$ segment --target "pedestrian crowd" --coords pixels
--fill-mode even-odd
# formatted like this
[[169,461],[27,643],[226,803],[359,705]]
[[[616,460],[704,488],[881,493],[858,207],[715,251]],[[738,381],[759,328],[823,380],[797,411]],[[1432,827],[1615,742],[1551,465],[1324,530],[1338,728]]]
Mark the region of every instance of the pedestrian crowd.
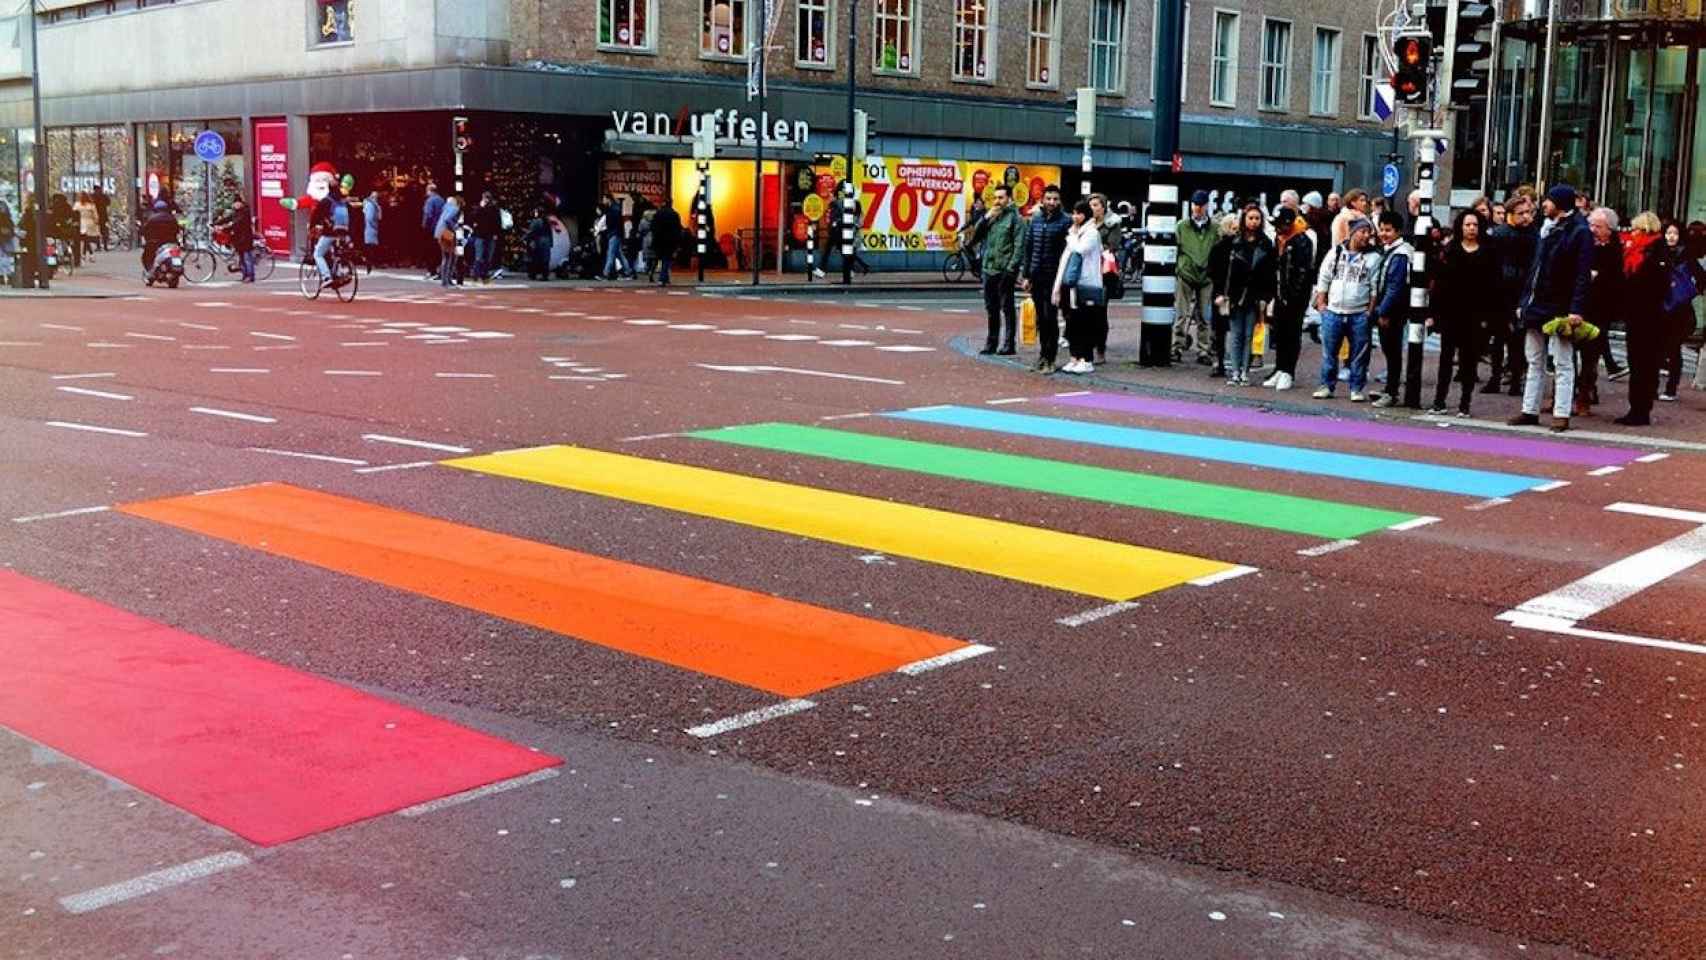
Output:
[[[1260,385],[1282,391],[1293,389],[1305,333],[1323,347],[1314,399],[1333,400],[1345,380],[1350,401],[1388,408],[1404,402],[1406,355],[1415,332],[1437,338],[1438,350],[1430,413],[1445,414],[1455,384],[1457,416],[1469,417],[1475,392],[1521,397],[1521,411],[1510,423],[1537,425],[1550,386],[1550,429],[1561,433],[1600,402],[1600,366],[1611,380],[1627,379],[1629,408],[1616,423],[1649,426],[1655,402],[1676,401],[1683,374],[1683,347],[1696,340],[1695,300],[1706,290],[1706,223],[1679,224],[1644,211],[1622,228],[1618,214],[1563,184],[1543,193],[1521,186],[1500,203],[1479,197],[1448,224],[1432,224],[1418,237],[1421,195],[1413,192],[1403,213],[1360,189],[1327,195],[1286,190],[1272,215],[1253,202],[1224,217],[1210,214],[1210,195],[1197,190],[1176,226],[1174,363],[1191,356],[1229,386],[1247,387],[1270,342],[1275,350],[1274,370]],[[1033,316],[1040,353],[1032,368],[1041,373],[1087,374],[1106,357],[1109,292],[1118,297],[1126,213],[1114,213],[1099,193],[1064,211],[1058,187],[1049,185],[1030,217],[1020,217],[1008,188],[998,184],[968,243],[980,252],[987,325],[983,354],[1015,355],[1019,313]],[[1376,343],[1384,362],[1380,390],[1371,389],[1371,360]],[[1610,350],[1614,326],[1624,329],[1625,367]],[[1697,366],[1693,387],[1706,390],[1706,366]],[[1425,270],[1413,277],[1418,243],[1425,252]],[[1063,334],[1070,360],[1057,361]]]

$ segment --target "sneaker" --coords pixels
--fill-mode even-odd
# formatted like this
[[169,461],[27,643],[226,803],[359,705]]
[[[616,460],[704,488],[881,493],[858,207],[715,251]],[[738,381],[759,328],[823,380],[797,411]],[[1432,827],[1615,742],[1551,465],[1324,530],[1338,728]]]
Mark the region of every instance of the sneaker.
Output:
[[1629,375],[1629,368],[1624,366],[1609,374],[1609,379],[1613,381],[1620,381],[1626,379]]
[[1467,409],[1460,409],[1456,412],[1455,416],[1460,419],[1467,419],[1471,418],[1471,412]]
[[1367,396],[1365,392],[1353,390],[1350,395],[1350,399],[1352,403],[1361,403],[1366,402]]
[[828,275],[821,269],[813,269],[813,275],[815,278],[822,279]]
[[1290,374],[1282,373],[1278,373],[1274,386],[1275,391],[1283,391],[1293,389],[1294,385],[1294,379]]
[[1004,345],[996,351],[996,355],[1001,356],[1012,356],[1016,355],[1016,349],[1012,342]]
[[1539,419],[1536,414],[1526,413],[1520,413],[1507,419],[1507,424],[1514,426],[1530,426],[1539,424]]
[[1227,377],[1225,380],[1225,385],[1230,386],[1240,386],[1240,380],[1238,376],[1233,375]]
[[1371,406],[1382,409],[1390,408],[1396,404],[1396,400],[1390,395],[1383,394],[1376,399]]
[[1679,399],[1675,393],[1661,393],[1657,399],[1664,402],[1675,402]]
[[1323,386],[1316,389],[1312,394],[1313,399],[1332,399],[1334,395],[1332,388],[1327,386]]
[[1044,375],[1051,375],[1058,371],[1053,361],[1041,361],[1038,372]]
[[1279,371],[1275,371],[1262,382],[1261,386],[1265,388],[1274,387],[1284,374]]
[[1442,404],[1436,403],[1431,406],[1426,412],[1430,415],[1442,416],[1447,413],[1447,409]]
[[1090,374],[1094,372],[1094,362],[1090,360],[1080,360],[1078,363],[1078,368],[1075,372],[1082,374]]

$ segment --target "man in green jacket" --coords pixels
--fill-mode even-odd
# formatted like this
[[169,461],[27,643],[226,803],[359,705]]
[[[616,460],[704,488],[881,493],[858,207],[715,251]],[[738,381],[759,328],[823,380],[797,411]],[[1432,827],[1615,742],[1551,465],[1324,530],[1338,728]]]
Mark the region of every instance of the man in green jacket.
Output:
[[1020,253],[1021,221],[1012,204],[1010,186],[998,183],[993,189],[994,198],[987,214],[979,224],[973,241],[982,245],[983,293],[988,323],[986,343],[980,353],[1010,356],[1016,353],[1015,285]]
[[1197,363],[1205,365],[1211,363],[1210,346],[1202,336],[1203,324],[1202,312],[1212,289],[1209,262],[1212,249],[1220,237],[1219,226],[1208,213],[1209,194],[1199,189],[1191,196],[1189,217],[1179,220],[1176,225],[1176,315],[1173,334],[1172,355],[1173,362],[1181,362],[1185,351],[1194,344],[1198,352]]

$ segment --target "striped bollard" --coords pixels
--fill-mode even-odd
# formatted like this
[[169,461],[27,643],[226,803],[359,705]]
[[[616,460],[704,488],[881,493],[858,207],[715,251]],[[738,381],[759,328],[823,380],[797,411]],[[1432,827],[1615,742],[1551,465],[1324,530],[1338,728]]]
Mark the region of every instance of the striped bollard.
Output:
[[852,179],[844,181],[844,199],[842,207],[842,222],[841,226],[842,240],[841,249],[843,256],[843,277],[845,285],[851,285],[852,269],[856,231],[855,190]]
[[815,254],[817,231],[817,221],[811,221],[808,226],[808,237],[806,251],[806,276],[808,283],[814,279],[816,270]]
[[709,167],[707,163],[701,162],[697,166],[700,177],[700,188],[695,200],[695,214],[697,239],[696,243],[698,264],[698,280],[703,284],[705,277],[705,260],[708,248],[708,213]]
[[[1415,409],[1421,409],[1422,371],[1426,333],[1425,321],[1430,304],[1427,273],[1427,256],[1430,244],[1436,181],[1435,163],[1437,146],[1433,134],[1418,137],[1417,144],[1418,159],[1416,189],[1419,195],[1419,208],[1413,229],[1414,240],[1409,273],[1410,316],[1405,329],[1406,343],[1404,397],[1405,406]],[[1396,384],[1387,384],[1389,393],[1396,390]]]
[[1162,174],[1158,171],[1152,174],[1145,214],[1144,267],[1142,279],[1142,315],[1139,333],[1139,366],[1164,367],[1171,365],[1173,331],[1176,314],[1176,287],[1175,272],[1177,252],[1176,228],[1180,212],[1179,189],[1176,184],[1160,182]]

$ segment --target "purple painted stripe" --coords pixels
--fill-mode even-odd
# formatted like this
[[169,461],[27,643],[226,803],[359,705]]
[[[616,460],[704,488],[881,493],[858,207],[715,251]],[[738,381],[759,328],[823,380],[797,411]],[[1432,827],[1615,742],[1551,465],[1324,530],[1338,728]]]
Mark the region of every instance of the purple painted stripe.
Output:
[[1473,433],[1435,427],[1410,427],[1365,420],[1346,420],[1323,416],[1287,415],[1228,405],[1167,400],[1120,394],[1092,393],[1087,395],[1050,398],[1051,403],[1068,406],[1330,438],[1414,446],[1462,453],[1590,466],[1622,465],[1634,460],[1642,451]]

